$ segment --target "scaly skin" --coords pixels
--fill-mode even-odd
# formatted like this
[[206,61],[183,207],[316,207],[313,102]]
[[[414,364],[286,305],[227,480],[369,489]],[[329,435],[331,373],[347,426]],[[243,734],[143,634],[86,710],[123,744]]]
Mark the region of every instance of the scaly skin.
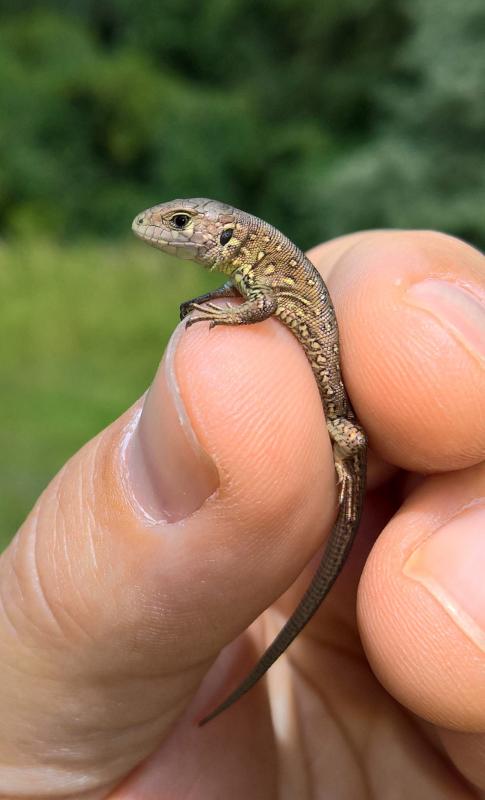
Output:
[[[274,315],[287,325],[301,344],[312,368],[319,390],[333,447],[334,461],[340,487],[338,515],[318,569],[302,600],[282,630],[244,681],[201,724],[208,722],[249,691],[286,649],[314,614],[331,588],[345,562],[360,521],[365,486],[367,443],[365,434],[357,422],[341,378],[337,321],[326,285],[313,265],[295,245],[274,227],[255,217],[225,204],[207,199],[174,200],[155,206],[139,214],[133,222],[133,231],[139,238],[168,253],[200,263],[211,270],[218,270],[230,278],[220,289],[182,304],[181,318],[194,311],[186,323],[187,327],[201,321],[208,321],[210,326],[252,324]],[[245,300],[241,305],[223,308],[211,303],[214,298],[241,296]]]

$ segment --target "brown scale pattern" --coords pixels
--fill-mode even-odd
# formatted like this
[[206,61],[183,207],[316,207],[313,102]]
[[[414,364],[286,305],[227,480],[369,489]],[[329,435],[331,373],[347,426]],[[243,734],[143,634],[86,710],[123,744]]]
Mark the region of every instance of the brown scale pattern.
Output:
[[276,315],[292,332],[302,345],[314,373],[321,396],[327,418],[342,416],[354,418],[341,378],[339,358],[338,329],[335,313],[325,283],[309,259],[288,239],[276,229],[254,217],[247,219],[248,215],[244,215],[245,219],[240,224],[244,241],[239,254],[232,262],[232,267],[237,269],[247,265],[251,268],[246,279],[249,285],[266,285],[272,289],[278,300]]

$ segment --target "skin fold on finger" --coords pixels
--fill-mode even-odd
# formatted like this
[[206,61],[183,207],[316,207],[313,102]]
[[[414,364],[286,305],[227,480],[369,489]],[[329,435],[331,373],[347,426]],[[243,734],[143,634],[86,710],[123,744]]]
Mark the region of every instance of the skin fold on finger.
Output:
[[404,706],[423,719],[434,724],[437,735],[457,767],[478,787],[485,788],[485,771],[479,754],[483,752],[485,729],[485,596],[482,565],[485,552],[485,463],[457,473],[450,473],[428,478],[410,494],[403,506],[384,530],[368,558],[359,586],[358,615],[360,634],[372,669],[385,688]]
[[310,256],[327,280],[336,306],[339,323],[344,377],[360,419],[370,437],[371,447],[385,460],[407,469],[426,472],[463,468],[485,459],[485,426],[483,422],[483,399],[485,392],[485,257],[459,239],[433,232],[407,231],[361,232],[310,250]]
[[[235,330],[195,328],[179,336],[169,371],[162,365],[143,407],[153,420],[140,424],[140,403],[79,452],[55,478],[0,561],[0,660],[3,678],[0,692],[5,736],[0,737],[0,768],[3,785],[11,787],[9,798],[30,791],[49,796],[98,798],[155,747],[175,717],[180,714],[217,651],[240,631],[294,580],[329,529],[335,512],[335,480],[331,451],[313,376],[294,338],[274,320],[252,328]],[[167,381],[173,381],[197,440],[219,475],[217,483],[205,485],[209,495],[202,505],[199,485],[196,506],[186,518],[173,522],[175,504],[169,503],[168,520],[130,471],[140,469],[139,455],[132,460],[134,441],[144,426],[145,444],[169,459],[159,436],[167,437],[159,418],[167,413],[169,428],[177,425],[177,413],[167,411]],[[141,479],[148,482],[154,465],[150,463]],[[173,488],[168,477],[161,487],[168,493]],[[321,496],[330,498],[322,510]]]

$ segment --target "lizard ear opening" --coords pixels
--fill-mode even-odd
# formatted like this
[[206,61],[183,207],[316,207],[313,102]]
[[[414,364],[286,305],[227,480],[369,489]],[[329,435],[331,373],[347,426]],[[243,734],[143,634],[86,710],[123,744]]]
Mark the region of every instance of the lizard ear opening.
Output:
[[220,244],[223,245],[227,244],[232,237],[233,235],[233,229],[226,229],[224,230],[223,230],[220,236]]

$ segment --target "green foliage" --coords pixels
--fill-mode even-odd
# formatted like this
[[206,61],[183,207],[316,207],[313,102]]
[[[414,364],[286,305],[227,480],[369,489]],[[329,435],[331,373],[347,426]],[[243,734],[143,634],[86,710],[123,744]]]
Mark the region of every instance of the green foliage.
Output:
[[369,226],[432,226],[468,237],[477,244],[483,244],[485,105],[483,101],[485,6],[481,0],[459,3],[447,0],[291,0],[212,0],[206,4],[185,0],[145,0],[142,7],[130,0],[51,0],[0,1],[0,107],[6,110],[0,121],[0,225],[8,234],[53,233],[65,239],[86,234],[121,236],[137,209],[174,196],[213,196],[257,212],[285,230],[303,246],[346,231]]
[[184,263],[182,271],[140,245],[91,244],[92,236],[123,240],[135,213],[153,203],[176,196],[213,196],[262,215],[305,247],[330,236],[365,227],[436,227],[485,246],[485,6],[482,0],[267,0],[263,3],[252,0],[143,0],[0,0],[0,233],[0,313],[1,481],[0,534],[10,535],[48,479],[76,449],[145,390],[176,317],[177,303],[203,290],[210,277]]
[[401,49],[397,62],[405,79],[381,85],[376,96],[384,115],[372,138],[326,170],[314,175],[312,192],[319,208],[328,209],[328,234],[334,235],[342,232],[342,219],[346,220],[344,228],[386,226],[408,228],[437,228],[459,235],[481,246],[485,245],[485,36],[485,4],[480,0],[469,0],[464,4],[432,0],[413,0],[406,7],[415,27]]

